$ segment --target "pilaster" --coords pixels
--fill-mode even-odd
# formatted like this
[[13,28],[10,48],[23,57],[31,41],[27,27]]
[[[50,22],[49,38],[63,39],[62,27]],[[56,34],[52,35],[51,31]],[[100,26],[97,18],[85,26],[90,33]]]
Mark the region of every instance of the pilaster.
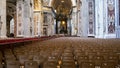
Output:
[[81,27],[82,25],[81,30],[81,37],[87,37],[88,31],[88,27],[87,29],[88,25],[88,1],[86,0],[81,0],[82,4],[81,9]]

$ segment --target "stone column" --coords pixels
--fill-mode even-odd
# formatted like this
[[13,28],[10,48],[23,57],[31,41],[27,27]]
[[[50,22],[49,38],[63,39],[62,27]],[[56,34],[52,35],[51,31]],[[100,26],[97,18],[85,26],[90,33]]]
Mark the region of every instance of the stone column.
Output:
[[81,27],[82,25],[81,30],[81,37],[87,37],[88,33],[88,0],[81,0],[82,4],[81,9]]
[[53,26],[54,28],[53,23],[54,22],[53,19],[52,12],[49,12],[47,16],[48,16],[48,36],[54,35],[52,34],[54,33],[53,30],[54,32],[53,28],[54,30]]
[[53,26],[54,32],[53,30],[54,34],[53,32],[54,36],[56,33],[56,19],[54,19]]
[[43,20],[44,16],[43,18],[43,14],[42,10],[43,12],[42,8],[42,4],[41,0],[33,0],[34,2],[34,10],[33,8],[34,12],[34,16],[33,14],[34,21],[33,26],[34,24],[33,29],[34,27],[33,32],[34,36],[43,36]]
[[77,18],[77,8],[73,8],[72,19],[71,26],[72,24],[72,35],[77,35],[78,29],[77,23],[78,25]]
[[77,36],[81,36],[82,31],[82,27],[81,24],[82,26],[81,21],[81,14],[79,10],[78,15],[78,32]]
[[70,27],[69,25],[70,35],[71,37],[72,31],[72,27],[71,23],[71,19],[70,17],[69,23]]
[[116,25],[116,38],[120,38],[120,19],[119,21],[120,13],[119,15],[120,11],[120,8],[119,10],[120,6],[120,1],[119,0],[115,0],[116,6],[115,4],[116,8],[116,12],[115,10],[116,14],[115,12],[116,17],[115,20],[116,18],[115,23],[116,21],[115,27]]
[[71,35],[71,20],[72,19],[68,18],[67,22],[68,28],[67,26],[68,35]]
[[30,18],[30,29],[29,27],[30,33],[30,37],[34,37],[34,15],[33,17],[34,13],[34,6],[33,2],[34,4],[33,0],[30,0],[29,5],[30,10],[30,14],[28,15],[30,15],[29,20]]
[[33,28],[34,30],[33,25],[34,27],[33,22],[33,8],[32,4],[33,6],[33,1],[31,0],[23,0],[25,1],[21,0],[18,0],[17,3],[17,37],[32,37],[33,35]]
[[[104,38],[116,38],[116,34],[115,29],[117,22],[117,15],[119,14],[116,14],[116,8],[117,10],[116,5],[116,0],[104,0],[107,1],[103,3],[105,3],[104,6],[105,4],[104,8],[106,8],[105,12],[106,11],[106,22],[103,23],[106,23],[106,28]],[[103,17],[104,18],[105,20],[105,17]],[[104,11],[103,10],[103,12],[104,12]]]
[[58,34],[58,21],[56,19],[56,29],[55,27],[56,31],[56,34]]
[[24,33],[24,37],[30,37],[31,32],[32,34],[32,29],[31,25],[32,25],[30,20],[33,18],[30,18],[30,0],[24,0],[24,4],[23,7],[24,5],[23,9],[24,9],[23,13],[24,17],[23,15],[23,21]]
[[6,0],[2,0],[0,3],[0,38],[6,38]]
[[40,26],[41,28],[40,24],[41,26],[40,21],[40,11],[34,11],[34,36],[40,36]]
[[14,17],[14,36],[17,37],[17,16],[15,12]]
[[104,5],[104,0],[95,0],[95,12],[96,16],[95,14],[96,19],[95,17],[96,21],[95,19],[96,25],[95,24],[96,28],[95,26],[96,30],[96,36],[94,37],[99,38],[103,38],[104,37],[103,32],[104,31],[103,27],[104,19],[104,15],[103,14],[105,10],[103,10],[104,8],[103,3]]

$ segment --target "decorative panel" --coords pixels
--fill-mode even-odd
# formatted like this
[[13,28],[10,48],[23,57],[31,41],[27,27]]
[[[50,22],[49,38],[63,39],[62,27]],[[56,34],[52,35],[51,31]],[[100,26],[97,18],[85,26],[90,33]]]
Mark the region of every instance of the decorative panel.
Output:
[[22,20],[23,16],[23,5],[21,0],[17,5],[17,36],[19,36],[23,35],[23,25],[22,27],[23,23],[23,18]]
[[108,11],[108,33],[111,34],[115,33],[115,1],[113,0],[108,0],[107,4],[108,3],[107,9]]
[[94,0],[90,0],[88,3],[88,12],[89,18],[89,22],[88,35],[94,35]]

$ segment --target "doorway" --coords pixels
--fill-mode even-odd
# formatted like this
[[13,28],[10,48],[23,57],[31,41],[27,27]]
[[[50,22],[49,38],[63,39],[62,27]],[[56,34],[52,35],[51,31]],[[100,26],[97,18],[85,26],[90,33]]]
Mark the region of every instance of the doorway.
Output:
[[62,34],[67,34],[67,22],[63,21],[61,21],[60,24],[59,33]]

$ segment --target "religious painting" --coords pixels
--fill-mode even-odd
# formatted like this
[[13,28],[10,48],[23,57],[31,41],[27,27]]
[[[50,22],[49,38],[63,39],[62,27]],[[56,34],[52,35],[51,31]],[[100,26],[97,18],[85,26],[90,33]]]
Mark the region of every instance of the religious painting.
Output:
[[81,27],[82,29],[81,20],[81,13],[79,11],[79,20],[78,18],[79,22],[78,27],[79,25],[78,29],[80,36],[82,34],[82,30]]
[[88,33],[89,35],[93,35],[94,33],[94,1],[92,0],[88,2],[88,10],[89,20],[89,24]]
[[110,34],[115,33],[115,9],[114,0],[108,0],[108,33]]

